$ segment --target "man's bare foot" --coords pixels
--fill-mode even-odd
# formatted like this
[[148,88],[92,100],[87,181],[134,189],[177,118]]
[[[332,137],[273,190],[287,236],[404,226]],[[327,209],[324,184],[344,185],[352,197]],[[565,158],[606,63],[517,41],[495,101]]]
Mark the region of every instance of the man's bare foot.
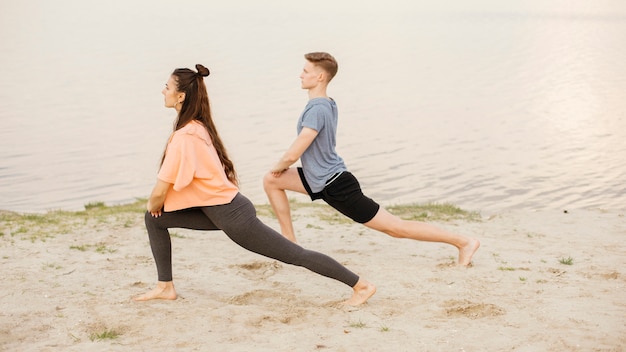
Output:
[[363,279],[359,279],[357,283],[353,288],[354,292],[351,298],[344,302],[343,303],[344,305],[357,306],[366,302],[376,291],[376,287],[371,283]]
[[133,297],[133,301],[146,301],[156,299],[170,300],[174,300],[178,297],[174,287],[173,282],[169,281],[170,282],[163,282],[159,281],[156,288],[148,292],[138,296]]
[[463,247],[459,249],[458,265],[467,267],[471,264],[473,256],[480,246],[480,242],[476,239],[470,237],[468,243]]

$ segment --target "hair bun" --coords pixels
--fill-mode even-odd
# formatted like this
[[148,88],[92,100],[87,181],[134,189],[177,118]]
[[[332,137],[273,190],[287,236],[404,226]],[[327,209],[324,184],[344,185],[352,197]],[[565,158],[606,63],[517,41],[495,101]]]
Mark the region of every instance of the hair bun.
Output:
[[200,64],[196,64],[196,66],[195,66],[199,75],[203,77],[205,77],[209,76],[210,72],[209,69],[204,66]]

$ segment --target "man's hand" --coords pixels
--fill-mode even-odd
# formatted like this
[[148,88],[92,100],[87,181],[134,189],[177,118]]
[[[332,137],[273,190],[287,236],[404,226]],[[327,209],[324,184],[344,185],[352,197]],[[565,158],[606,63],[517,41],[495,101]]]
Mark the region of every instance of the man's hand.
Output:
[[310,128],[304,127],[298,136],[287,151],[284,154],[278,162],[270,169],[270,173],[275,177],[279,177],[292,165],[298,161],[304,152],[311,144],[316,137],[318,133],[316,130]]
[[274,177],[279,177],[288,169],[271,169],[270,172]]

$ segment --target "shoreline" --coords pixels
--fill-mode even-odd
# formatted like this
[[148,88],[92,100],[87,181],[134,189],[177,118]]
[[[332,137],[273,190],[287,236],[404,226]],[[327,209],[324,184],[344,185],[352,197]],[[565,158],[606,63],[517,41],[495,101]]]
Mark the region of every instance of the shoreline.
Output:
[[[331,279],[242,250],[220,231],[206,232],[174,229],[172,235],[175,283],[181,297],[174,301],[131,302],[131,297],[156,285],[156,273],[143,222],[143,202],[133,204],[109,207],[98,205],[80,212],[53,211],[42,215],[0,211],[0,241],[6,283],[0,290],[0,350],[75,351],[89,350],[102,351],[154,350],[156,345],[166,350],[202,350],[206,348],[237,351],[343,351],[366,350],[389,351],[507,350],[582,351],[594,350],[621,351],[626,345],[626,299],[623,294],[626,284],[626,219],[623,212],[602,210],[568,211],[506,211],[486,218],[452,217],[434,218],[436,212],[428,209],[426,221],[482,240],[471,268],[464,269],[453,266],[457,249],[443,244],[393,239],[337,216],[322,205],[298,203],[293,215],[301,246],[330,255],[377,286],[377,292],[366,304],[353,309],[337,308],[337,304],[349,296],[351,289]],[[257,206],[260,219],[273,228],[279,228],[267,205]]]

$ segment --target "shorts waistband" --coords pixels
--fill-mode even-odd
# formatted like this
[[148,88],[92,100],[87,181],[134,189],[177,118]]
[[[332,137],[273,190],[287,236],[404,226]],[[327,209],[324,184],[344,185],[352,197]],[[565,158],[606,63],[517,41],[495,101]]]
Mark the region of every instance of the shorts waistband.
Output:
[[327,186],[337,179],[343,172],[344,171],[341,171],[334,174],[325,182],[325,186]]

